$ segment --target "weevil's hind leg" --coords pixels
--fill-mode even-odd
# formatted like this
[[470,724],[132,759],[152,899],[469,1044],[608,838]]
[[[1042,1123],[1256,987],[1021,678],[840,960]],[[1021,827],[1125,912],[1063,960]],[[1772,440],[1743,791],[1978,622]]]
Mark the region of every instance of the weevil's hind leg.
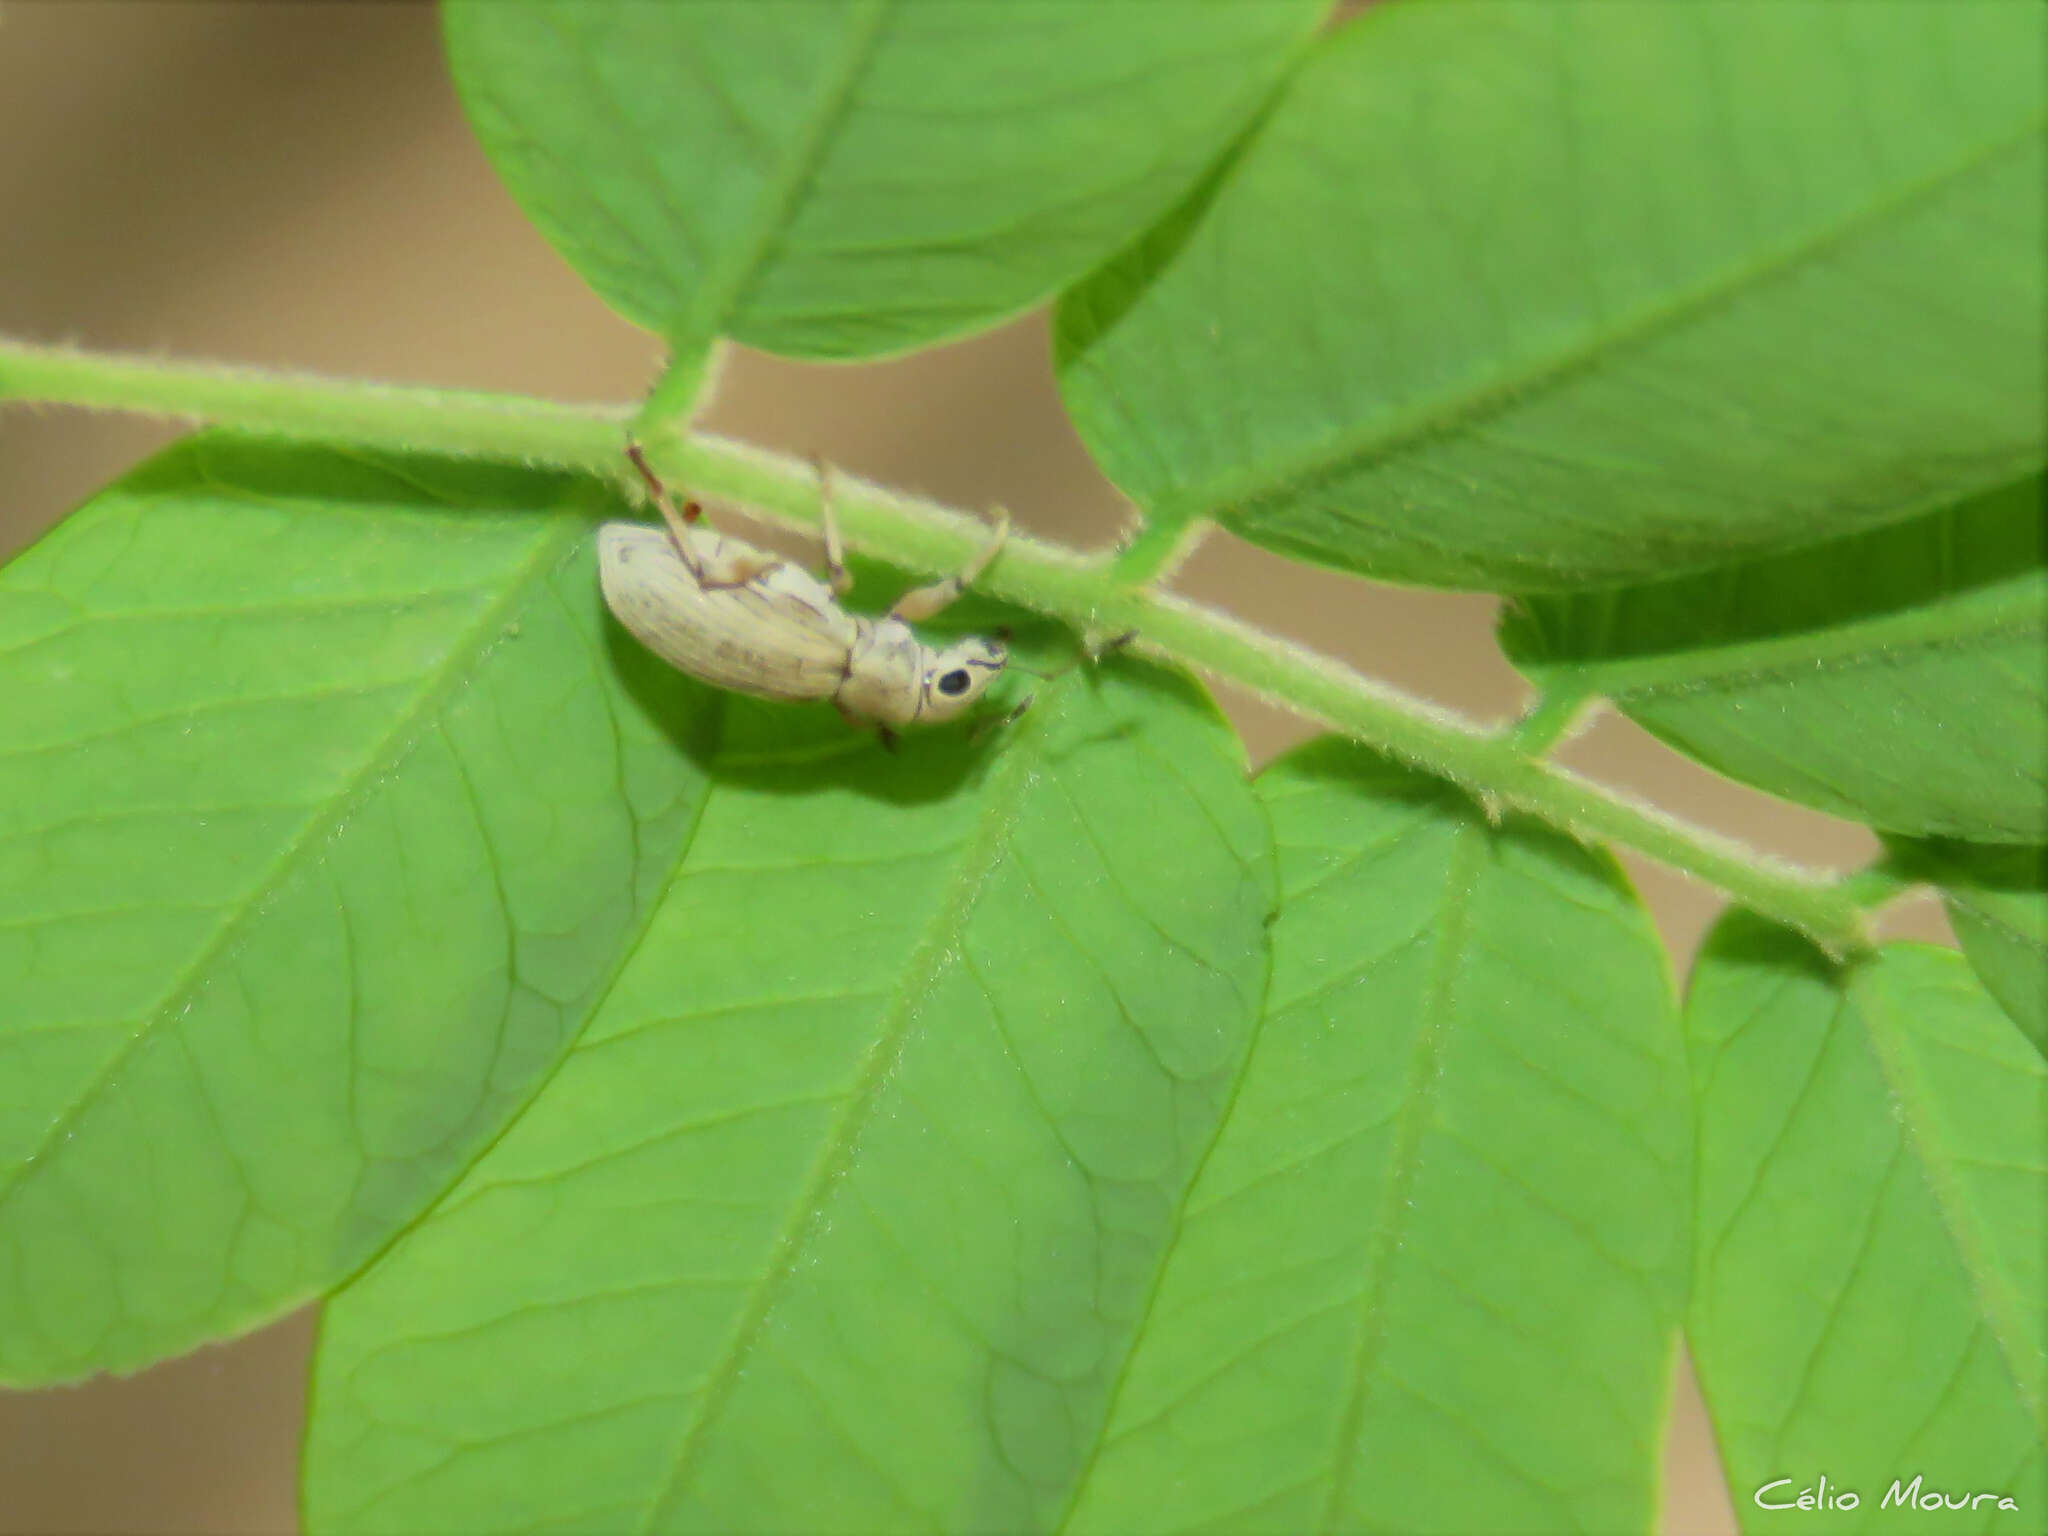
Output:
[[814,454],[811,460],[818,480],[828,580],[834,595],[843,599],[851,589],[854,580],[844,564],[844,550],[836,512],[836,501],[832,488],[828,467],[822,457]]
[[696,525],[702,517],[702,506],[693,499],[685,501],[678,509],[666,487],[651,468],[640,445],[629,441],[627,451],[629,458],[645,482],[657,507],[668,524],[679,546],[686,542],[680,529]]
[[639,444],[629,441],[626,452],[648,487],[669,531],[676,553],[701,588],[731,583],[710,583],[692,547],[690,532],[702,519],[702,506],[692,498],[679,506],[649,465]]
[[942,580],[904,593],[889,611],[889,617],[907,622],[918,622],[934,616],[952,603],[977,580],[1002,550],[1008,538],[1010,520],[1007,511],[997,508],[994,515],[994,532],[989,542],[963,570]]
[[700,587],[708,590],[725,586],[743,585],[744,581],[713,581],[692,548],[690,533],[702,518],[702,506],[694,500],[688,500],[678,508],[666,501],[658,503],[678,556]]

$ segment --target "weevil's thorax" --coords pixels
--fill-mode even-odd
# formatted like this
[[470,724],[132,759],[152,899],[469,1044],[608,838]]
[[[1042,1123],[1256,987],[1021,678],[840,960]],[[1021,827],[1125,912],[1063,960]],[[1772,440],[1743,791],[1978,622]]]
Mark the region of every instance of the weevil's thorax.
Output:
[[976,703],[1008,663],[1004,645],[981,637],[968,637],[945,647],[927,647],[903,621],[889,618],[856,618],[859,633],[848,653],[847,674],[836,699],[851,714],[885,725],[935,724],[956,718]]
[[850,714],[882,724],[903,725],[917,720],[923,657],[926,649],[906,624],[894,619],[855,616],[856,637],[847,655],[845,675],[836,700]]

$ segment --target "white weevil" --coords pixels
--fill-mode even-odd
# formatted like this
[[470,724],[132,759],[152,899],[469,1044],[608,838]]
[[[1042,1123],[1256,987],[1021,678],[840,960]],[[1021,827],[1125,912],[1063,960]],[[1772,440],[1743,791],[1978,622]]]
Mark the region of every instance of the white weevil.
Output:
[[971,707],[1008,663],[1002,641],[972,636],[942,647],[925,646],[908,626],[948,606],[993,560],[1007,537],[1007,517],[1000,515],[990,544],[959,574],[904,594],[882,619],[847,612],[838,601],[850,587],[828,481],[819,469],[830,586],[789,562],[708,528],[695,501],[676,508],[635,444],[628,453],[651,489],[667,527],[611,521],[597,535],[601,585],[609,609],[644,646],[683,672],[724,688],[772,700],[830,699],[851,725],[878,727],[887,742],[891,727],[951,721]]

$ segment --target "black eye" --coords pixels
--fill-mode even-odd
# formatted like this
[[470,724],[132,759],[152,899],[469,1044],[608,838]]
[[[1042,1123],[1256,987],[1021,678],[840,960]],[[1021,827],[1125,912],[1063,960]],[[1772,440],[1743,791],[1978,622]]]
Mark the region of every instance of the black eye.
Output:
[[967,670],[963,668],[953,670],[943,675],[937,680],[936,687],[941,694],[951,697],[956,697],[966,692],[970,684],[970,676]]

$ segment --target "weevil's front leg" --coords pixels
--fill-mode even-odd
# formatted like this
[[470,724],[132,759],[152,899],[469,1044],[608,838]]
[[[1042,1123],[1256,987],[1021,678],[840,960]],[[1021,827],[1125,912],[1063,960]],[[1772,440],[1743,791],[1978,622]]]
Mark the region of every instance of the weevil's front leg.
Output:
[[818,481],[829,584],[835,596],[843,598],[851,589],[853,582],[844,562],[844,550],[836,513],[836,503],[831,486],[828,467],[822,457],[813,454],[812,461]]
[[1123,649],[1139,638],[1139,630],[1131,628],[1105,640],[1099,640],[1091,636],[1084,636],[1083,647],[1087,661],[1092,665],[1100,663],[1104,658]]
[[709,585],[706,574],[692,547],[691,531],[702,519],[702,506],[694,500],[688,500],[678,508],[664,485],[652,470],[638,442],[628,442],[628,456],[646,483],[668,528],[678,556],[701,587]]
[[995,512],[995,528],[991,540],[963,570],[942,580],[905,593],[889,611],[889,617],[907,622],[918,622],[932,617],[956,600],[985,570],[1001,551],[1007,540],[1009,528],[1009,514],[999,507]]
[[[1045,683],[1049,684],[1065,676],[1084,660],[1091,665],[1098,664],[1106,657],[1124,648],[1138,638],[1139,630],[1131,629],[1099,643],[1084,639],[1081,654],[1052,673],[1042,675]],[[992,716],[981,716],[970,730],[970,740],[979,738],[986,730],[1007,728],[1023,716],[1031,707],[1037,696],[1036,691],[1027,695],[1009,710]]]

